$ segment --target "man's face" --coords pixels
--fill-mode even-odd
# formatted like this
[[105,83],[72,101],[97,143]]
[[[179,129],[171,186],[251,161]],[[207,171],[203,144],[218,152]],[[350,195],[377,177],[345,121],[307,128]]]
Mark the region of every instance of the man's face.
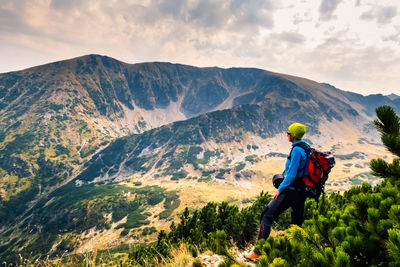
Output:
[[294,140],[294,139],[290,132],[287,132],[288,140],[289,142],[293,142]]

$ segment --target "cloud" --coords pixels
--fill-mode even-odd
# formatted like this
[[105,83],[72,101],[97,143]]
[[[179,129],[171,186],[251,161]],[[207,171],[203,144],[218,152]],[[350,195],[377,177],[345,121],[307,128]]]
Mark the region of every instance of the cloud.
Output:
[[378,10],[377,15],[377,22],[383,24],[390,23],[392,20],[397,14],[397,7],[393,6],[388,6],[390,7],[384,7]]
[[271,38],[281,41],[286,42],[292,44],[301,44],[305,42],[306,41],[306,37],[304,35],[294,32],[282,32],[280,33],[271,35]]
[[0,3],[0,33],[12,34],[14,33],[33,32],[33,30],[26,22],[25,15],[27,7],[25,6],[27,5],[26,1],[20,0],[10,1],[12,0],[5,0]]
[[370,21],[375,20],[380,24],[386,24],[391,23],[392,19],[397,15],[397,7],[395,6],[384,6],[386,7],[380,6],[374,6],[368,11],[363,13],[360,18],[363,20]]
[[85,6],[85,2],[80,0],[67,0],[69,1],[63,0],[51,0],[50,7],[55,9],[57,10],[64,11],[69,10],[78,9]]
[[342,89],[354,90],[355,84],[355,80],[360,92],[368,93],[375,92],[389,87],[394,88],[398,87],[400,80],[396,73],[400,72],[400,66],[398,63],[400,60],[400,55],[393,48],[379,48],[371,46],[364,46],[356,39],[347,38],[342,32],[342,35],[338,34],[336,38],[328,38],[302,59],[309,64],[303,67],[315,77],[319,76],[318,80],[322,82],[335,81],[335,86]]
[[[9,48],[24,45],[26,50],[36,54],[45,54],[53,58],[60,58],[60,53],[64,54],[64,58],[78,56],[84,53],[97,53],[135,61],[150,61],[154,60],[179,61],[189,64],[205,64],[212,59],[212,54],[226,59],[228,54],[247,43],[253,42],[256,46],[256,39],[262,29],[272,29],[274,24],[273,13],[277,6],[276,0],[250,0],[245,2],[237,0],[156,0],[152,1],[140,0],[111,0],[105,1],[85,0],[74,0],[70,1],[58,0],[47,1],[39,0],[2,0],[0,7],[0,39],[7,41],[0,46]],[[192,61],[194,57],[200,59],[199,61]],[[249,51],[249,58],[254,53]]]
[[230,16],[228,9],[224,6],[222,2],[209,0],[205,0],[203,1],[198,1],[191,7],[186,11],[189,16],[187,22],[192,23],[201,27],[210,28],[210,27],[215,28],[220,28],[224,26],[228,20]]
[[384,36],[382,39],[383,41],[388,42],[392,42],[396,43],[400,45],[400,26],[395,26],[395,33],[388,35]]
[[188,9],[188,1],[182,0],[170,0],[168,1],[164,0],[154,4],[158,6],[157,8],[160,12],[161,14],[165,14],[170,16],[174,18],[178,18],[181,20],[186,20],[187,14],[186,10]]
[[308,22],[312,22],[312,18],[308,12],[306,12],[302,14],[301,13],[297,13],[293,16],[293,20],[292,20],[294,25],[296,25],[302,23]]
[[[386,8],[375,6],[371,0],[323,0],[303,1],[277,0],[66,0],[0,0],[0,72],[49,62],[93,53],[107,55],[129,63],[148,61],[167,61],[199,66],[217,66],[224,67],[241,66],[256,67],[306,77],[356,89],[363,83],[364,88],[373,83],[372,78],[360,76],[364,70],[369,70],[374,78],[400,84],[399,78],[386,65],[397,71],[400,65],[388,59],[399,59],[399,32],[392,31],[399,20],[395,0]],[[367,21],[378,21],[373,25]]]
[[273,28],[273,18],[272,13],[276,8],[276,4],[271,1],[255,0],[247,1],[237,0],[233,0],[229,7],[231,12],[232,12],[236,27],[255,25],[261,26],[267,28]]
[[12,33],[14,32],[18,32],[22,30],[27,26],[22,23],[22,18],[18,16],[11,10],[4,9],[0,8],[0,32],[8,32]]
[[337,7],[341,0],[322,0],[320,7],[319,6],[320,18],[322,20],[330,20],[332,17],[333,12],[335,11]]

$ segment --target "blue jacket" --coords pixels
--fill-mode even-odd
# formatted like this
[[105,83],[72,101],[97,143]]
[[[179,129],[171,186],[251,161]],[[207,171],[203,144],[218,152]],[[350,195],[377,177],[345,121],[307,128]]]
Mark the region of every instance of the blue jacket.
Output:
[[306,171],[307,155],[306,151],[300,147],[295,145],[301,142],[305,143],[309,148],[309,145],[305,141],[301,140],[296,142],[292,143],[292,149],[291,156],[287,160],[285,164],[284,179],[278,188],[278,193],[282,193],[284,189],[289,188],[287,189],[295,190],[295,188],[291,185],[297,176],[299,171],[303,172],[298,174],[300,177],[304,176]]

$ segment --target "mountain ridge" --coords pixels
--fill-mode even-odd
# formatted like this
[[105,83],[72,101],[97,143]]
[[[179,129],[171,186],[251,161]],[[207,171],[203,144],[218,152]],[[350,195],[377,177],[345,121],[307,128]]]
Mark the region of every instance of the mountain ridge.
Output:
[[[370,127],[375,106],[389,104],[400,111],[400,102],[381,95],[364,96],[295,76],[281,75],[255,68],[235,68],[223,69],[215,67],[201,68],[173,63],[149,63],[127,64],[108,57],[90,55],[36,67],[24,71],[0,74],[0,209],[1,219],[0,256],[4,248],[19,249],[19,242],[32,251],[49,251],[48,245],[56,244],[68,236],[74,240],[91,226],[103,230],[127,216],[127,221],[123,223],[125,233],[141,231],[146,223],[169,218],[179,207],[180,195],[184,190],[176,193],[172,184],[213,182],[237,185],[241,183],[251,184],[256,172],[251,169],[259,161],[282,157],[284,151],[279,147],[282,142],[280,135],[290,123],[297,121],[307,124],[309,134],[315,144],[328,144],[328,148],[342,153],[343,173],[350,172],[358,175],[366,168],[365,160],[383,150],[374,145],[378,133]],[[354,145],[334,140],[339,133],[346,137],[350,136],[360,151],[349,151]],[[113,208],[119,212],[114,218],[106,197],[107,193],[119,204]],[[130,179],[136,176],[151,177],[157,186]],[[150,215],[145,211],[153,205],[157,205],[164,201],[158,208],[159,213]],[[357,158],[357,164],[349,165],[348,159]],[[66,201],[68,194],[75,196],[77,200]],[[7,240],[10,232],[17,240]],[[72,228],[76,222],[83,223],[76,229]],[[68,241],[66,247],[71,248],[74,241]],[[265,142],[278,142],[274,146]],[[123,201],[131,203],[126,208]],[[357,182],[361,179],[350,176]],[[9,222],[18,219],[15,225]]]
[[[5,154],[0,161],[1,168],[8,173],[8,179],[15,179],[15,175],[28,181],[34,179],[44,162],[64,161],[70,170],[60,176],[67,176],[99,148],[114,139],[134,133],[139,134],[151,129],[211,112],[243,105],[259,105],[277,118],[293,113],[293,120],[304,120],[316,125],[321,118],[315,114],[323,114],[328,121],[334,119],[341,120],[345,117],[367,122],[374,111],[374,107],[385,104],[392,104],[396,109],[400,109],[400,99],[393,100],[381,95],[364,96],[342,91],[330,85],[317,83],[308,79],[287,75],[282,75],[254,68],[235,68],[223,69],[215,67],[201,68],[180,64],[164,63],[149,63],[127,64],[105,56],[90,55],[31,68],[24,71],[0,75],[0,146]],[[4,190],[0,188],[1,198],[8,198]],[[58,183],[64,179],[60,177],[50,183]],[[42,155],[43,160],[37,163],[38,155]],[[301,109],[301,114],[295,115]]]

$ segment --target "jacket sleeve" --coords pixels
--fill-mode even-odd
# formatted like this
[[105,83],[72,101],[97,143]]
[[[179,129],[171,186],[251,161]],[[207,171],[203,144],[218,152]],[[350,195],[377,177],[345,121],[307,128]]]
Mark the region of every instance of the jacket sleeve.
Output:
[[292,151],[290,162],[288,166],[285,170],[285,177],[284,179],[278,188],[278,193],[282,193],[284,189],[290,186],[294,180],[296,178],[301,159],[301,153],[299,149],[295,147]]

